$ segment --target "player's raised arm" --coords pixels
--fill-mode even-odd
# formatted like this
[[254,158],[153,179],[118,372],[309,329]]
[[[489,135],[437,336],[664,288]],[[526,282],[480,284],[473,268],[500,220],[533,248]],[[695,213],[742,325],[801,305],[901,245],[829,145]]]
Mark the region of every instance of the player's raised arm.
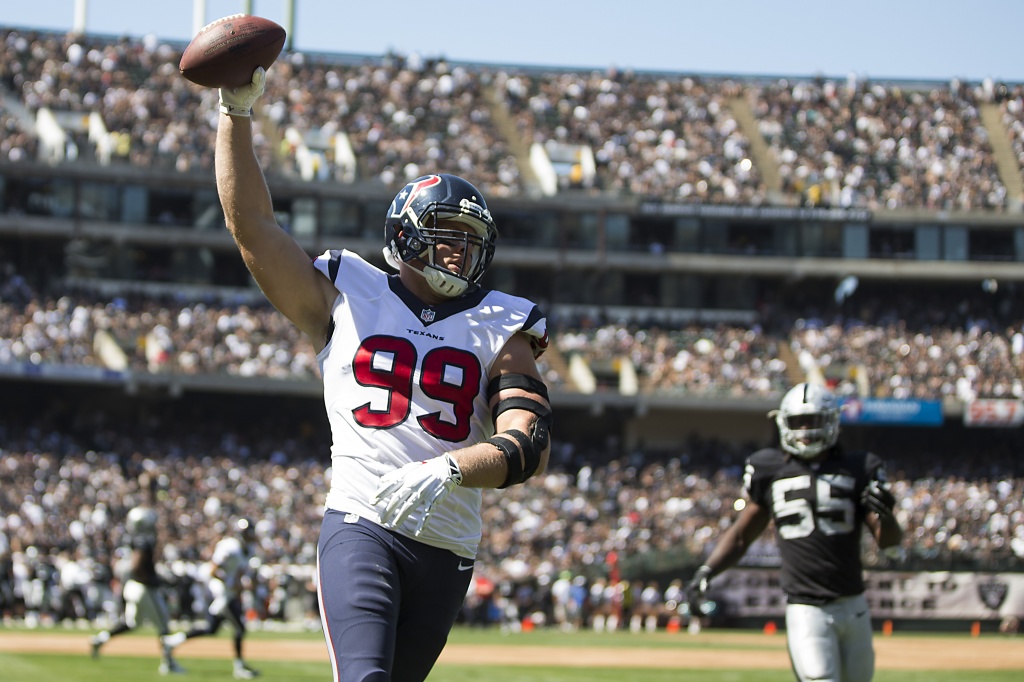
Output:
[[315,270],[308,255],[275,221],[270,194],[253,146],[251,112],[253,105],[264,89],[266,71],[261,67],[254,72],[252,82],[246,86],[220,89],[221,115],[217,135],[215,162],[217,187],[226,222],[246,265],[263,292],[274,306],[311,338],[318,352],[325,344],[332,303],[337,293],[332,284]]

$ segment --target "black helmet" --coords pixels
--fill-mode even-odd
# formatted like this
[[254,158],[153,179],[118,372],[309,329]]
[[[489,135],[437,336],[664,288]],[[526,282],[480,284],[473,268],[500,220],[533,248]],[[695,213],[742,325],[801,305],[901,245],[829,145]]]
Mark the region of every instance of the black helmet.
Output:
[[[421,272],[435,292],[447,297],[457,297],[476,287],[493,258],[497,231],[482,194],[470,183],[456,176],[442,174],[419,177],[408,184],[396,195],[386,217],[384,255],[389,265],[398,270],[401,262],[419,261],[424,266]],[[434,264],[434,246],[439,242],[450,242],[454,240],[464,242],[466,256],[460,271],[455,272]],[[464,223],[472,229],[468,232],[437,228],[438,221],[453,220]]]

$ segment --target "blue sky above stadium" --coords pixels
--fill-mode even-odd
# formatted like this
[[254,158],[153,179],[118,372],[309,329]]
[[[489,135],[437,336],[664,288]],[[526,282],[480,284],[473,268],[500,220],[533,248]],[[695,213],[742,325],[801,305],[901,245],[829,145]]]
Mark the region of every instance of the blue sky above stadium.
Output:
[[[513,3],[464,0],[402,1],[297,0],[293,40],[295,49],[374,55],[389,51],[474,62],[675,71],[703,74],[724,74],[844,77],[852,73],[873,79],[980,80],[987,77],[1013,83],[1024,81],[1019,33],[1024,21],[1024,3],[996,0],[860,0],[854,3],[806,2],[651,0],[519,0]],[[152,34],[168,40],[186,40],[194,34],[193,0],[87,0],[86,27],[92,33],[137,36]],[[5,2],[0,12],[0,25],[65,30],[72,26],[76,0],[40,0],[33,2]],[[285,24],[285,0],[205,0],[207,21],[251,7],[252,12]]]

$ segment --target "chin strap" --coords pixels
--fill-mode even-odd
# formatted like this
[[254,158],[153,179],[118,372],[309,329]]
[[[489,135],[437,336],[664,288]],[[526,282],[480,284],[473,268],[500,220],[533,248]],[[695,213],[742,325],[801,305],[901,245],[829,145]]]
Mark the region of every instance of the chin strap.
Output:
[[438,269],[432,266],[426,266],[422,271],[417,270],[426,280],[431,288],[440,295],[453,298],[462,295],[468,289],[468,282],[460,278],[453,276]]
[[[454,298],[460,296],[466,292],[469,287],[469,282],[432,266],[421,260],[424,264],[424,268],[420,270],[414,267],[412,269],[426,280],[433,291],[445,297]],[[400,272],[402,261],[389,244],[383,248],[384,259],[389,266]]]
[[401,261],[390,244],[385,246],[382,250],[385,261],[391,267],[397,271],[400,271],[400,267]]

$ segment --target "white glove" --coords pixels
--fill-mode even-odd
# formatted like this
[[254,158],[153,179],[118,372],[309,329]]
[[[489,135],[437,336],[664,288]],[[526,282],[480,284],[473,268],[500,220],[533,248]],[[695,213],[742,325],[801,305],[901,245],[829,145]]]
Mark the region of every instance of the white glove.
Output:
[[234,116],[242,116],[249,117],[254,103],[264,92],[266,80],[266,70],[261,66],[256,68],[253,74],[251,83],[235,88],[220,88],[219,92],[220,98],[220,109],[223,113]]
[[371,500],[372,504],[384,503],[381,519],[382,523],[393,528],[399,528],[415,511],[419,516],[414,535],[420,535],[434,505],[445,498],[454,487],[462,484],[462,473],[454,459],[448,453],[427,461],[410,463],[381,477],[380,483]]

